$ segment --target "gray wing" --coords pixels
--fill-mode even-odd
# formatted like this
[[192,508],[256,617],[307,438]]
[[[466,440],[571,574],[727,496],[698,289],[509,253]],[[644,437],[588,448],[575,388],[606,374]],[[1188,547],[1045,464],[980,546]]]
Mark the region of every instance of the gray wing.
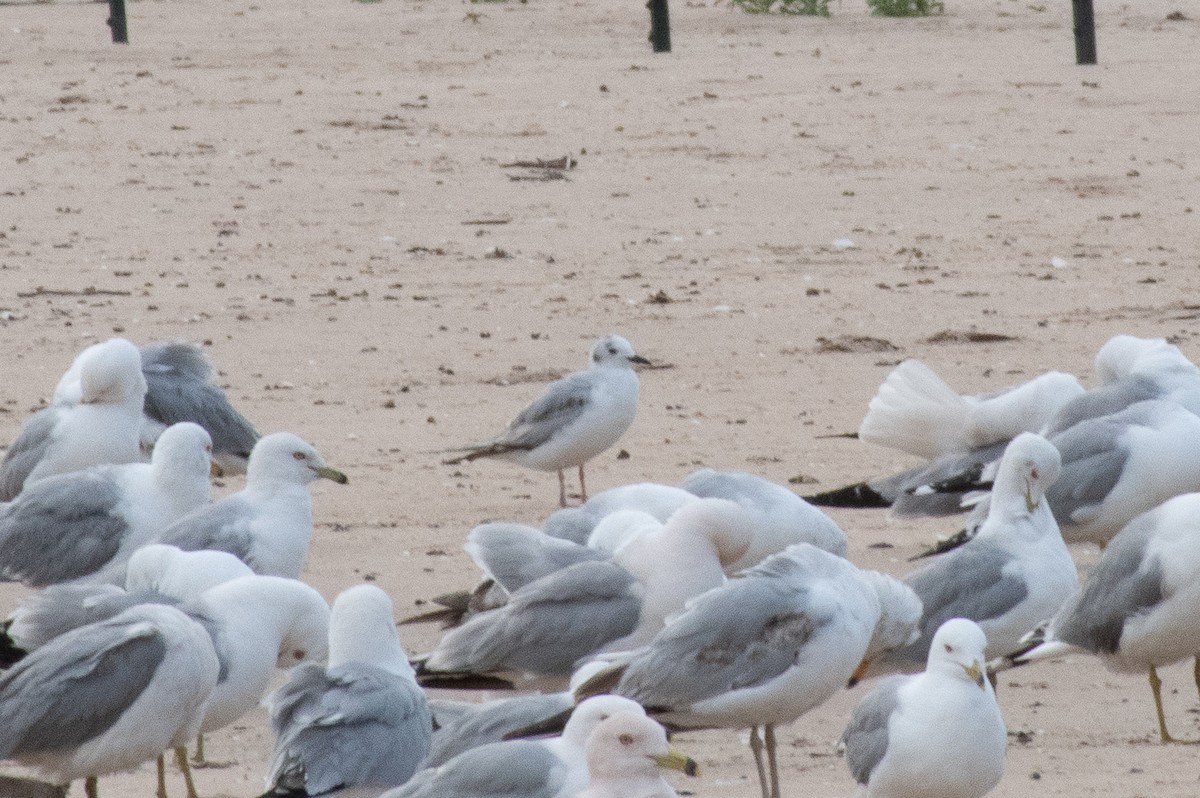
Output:
[[908,677],[902,676],[891,676],[881,680],[861,702],[856,708],[841,740],[845,747],[846,760],[851,773],[859,784],[867,785],[873,771],[886,754],[888,743],[888,723],[898,704],[898,690]]
[[569,693],[520,696],[453,708],[449,713],[441,713],[437,706],[448,702],[431,702],[435,719],[439,728],[435,730],[429,754],[424,763],[423,767],[437,767],[466,750],[502,740],[504,735],[565,711],[575,703]]
[[123,496],[116,483],[101,472],[85,471],[51,477],[38,481],[0,513],[0,574],[9,579],[18,579],[31,586],[38,587],[84,576],[98,570],[115,555],[128,528],[127,521],[115,512]]
[[1093,652],[1113,654],[1119,650],[1122,633],[1127,622],[1153,608],[1163,600],[1163,570],[1160,561],[1146,561],[1146,549],[1156,530],[1157,514],[1152,512],[1137,517],[1112,539],[1099,560],[1089,573],[1082,591],[1074,597],[1054,623],[1053,637]]
[[145,415],[167,426],[183,421],[195,422],[205,428],[212,438],[214,453],[224,461],[232,460],[242,462],[242,468],[259,436],[253,426],[231,406],[224,392],[211,381],[213,371],[202,350],[193,344],[180,342],[150,344],[141,348],[143,372],[148,385],[144,408]]
[[253,568],[250,523],[255,516],[254,509],[247,500],[235,493],[210,505],[197,508],[175,522],[162,533],[157,542],[176,546],[185,551],[212,550],[225,551],[241,559]]
[[1063,467],[1061,476],[1046,492],[1047,500],[1060,526],[1078,523],[1077,513],[1102,503],[1119,480],[1128,459],[1129,452],[1122,439],[1130,424],[1145,420],[1144,405],[1110,416],[1085,421],[1050,439],[1062,454]]
[[605,555],[588,547],[550,536],[535,528],[513,523],[498,522],[481,525],[471,531],[465,548],[478,566],[502,587],[511,594],[528,584],[568,566],[579,562],[604,559]]
[[288,681],[271,699],[271,722],[278,738],[268,780],[272,785],[291,789],[304,788],[309,795],[318,795],[343,787],[362,785],[392,786],[406,783],[429,750],[432,723],[424,694],[415,682],[363,663],[350,663],[325,671],[316,665],[296,669]]
[[45,454],[51,441],[51,435],[58,421],[58,408],[50,407],[38,411],[26,420],[16,440],[10,445],[0,466],[0,501],[11,501],[20,493],[27,478]]
[[481,457],[499,455],[510,451],[531,450],[547,442],[562,429],[575,421],[584,411],[590,401],[595,377],[589,372],[577,372],[550,384],[544,394],[525,409],[509,423],[504,433],[492,441],[467,448],[474,450],[461,459],[471,460]]
[[784,580],[741,578],[693,599],[686,611],[668,623],[651,642],[630,661],[615,691],[655,710],[685,709],[692,704],[734,690],[759,685],[780,675],[796,662],[799,652],[811,638],[819,623],[803,611],[807,590]]
[[1116,383],[1094,388],[1066,403],[1049,423],[1043,435],[1050,438],[1082,422],[1117,413],[1138,402],[1161,398],[1164,392],[1158,384],[1146,377],[1135,376],[1126,378]]
[[442,767],[420,771],[406,786],[385,793],[381,798],[553,798],[563,786],[567,776],[566,766],[541,743],[530,741],[511,741],[490,744],[469,750],[449,761]]
[[963,512],[962,501],[966,493],[980,489],[984,471],[988,465],[1001,458],[1008,441],[1003,441],[963,454],[952,454],[941,457],[926,465],[883,480],[873,480],[870,486],[885,496],[894,496],[892,512],[899,517],[954,514]]
[[638,621],[640,610],[640,589],[632,575],[619,566],[607,561],[582,562],[558,571],[517,591],[506,606],[473,616],[467,623],[448,632],[426,662],[431,671],[460,672],[481,672],[515,670],[541,674],[568,675],[576,661],[612,641],[632,632]]
[[25,598],[14,612],[9,630],[9,637],[24,650],[32,651],[43,646],[53,639],[73,629],[113,618],[130,607],[148,602],[176,605],[175,599],[158,594],[130,593],[112,584],[54,584]]
[[104,622],[67,632],[15,665],[0,678],[0,759],[54,749],[70,748],[86,742],[110,729],[146,688],[166,654],[166,644],[158,630],[148,624],[131,625],[121,622]]
[[904,579],[923,602],[923,612],[920,622],[920,636],[914,643],[885,655],[884,659],[919,667],[924,667],[933,635],[946,620],[959,617],[979,622],[1000,617],[1024,600],[1028,593],[1027,585],[1020,578],[1002,573],[1004,566],[1014,558],[1011,554],[989,542],[975,539],[960,547],[940,556],[929,565],[914,572]]

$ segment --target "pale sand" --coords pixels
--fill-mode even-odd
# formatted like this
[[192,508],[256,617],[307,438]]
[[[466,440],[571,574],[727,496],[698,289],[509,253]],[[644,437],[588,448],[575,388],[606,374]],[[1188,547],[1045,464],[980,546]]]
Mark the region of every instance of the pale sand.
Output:
[[[540,390],[534,381],[581,367],[591,340],[615,330],[668,369],[644,372],[641,414],[620,445],[591,463],[592,490],[639,480],[673,482],[698,465],[751,470],[781,482],[804,474],[827,488],[910,464],[906,457],[827,435],[855,429],[876,386],[900,358],[919,355],[962,391],[987,390],[1056,367],[1090,379],[1092,353],[1113,333],[1170,336],[1196,358],[1197,237],[1198,22],[1165,20],[1188,2],[1098,2],[1100,67],[1075,66],[1068,3],[950,1],[944,18],[875,20],[857,0],[846,0],[829,20],[748,16],[723,4],[674,3],[674,54],[652,55],[643,3],[517,3],[175,0],[130,5],[130,47],[111,46],[101,4],[10,5],[0,9],[0,323],[3,333],[0,439],[9,442],[82,346],[109,336],[206,341],[235,402],[263,431],[292,430],[312,440],[352,484],[314,486],[318,523],[308,577],[327,597],[370,574],[407,613],[418,599],[473,582],[474,568],[459,546],[472,525],[491,518],[538,522],[555,507],[555,477],[492,461],[447,468],[433,451],[489,436]],[[999,795],[1194,796],[1198,772],[1193,748],[1160,746],[1147,683],[1082,657],[1006,674],[998,696],[1014,738]],[[852,795],[855,785],[832,747],[862,689],[846,692],[782,731],[786,795]],[[233,764],[197,774],[202,795],[257,795],[271,742],[259,711],[209,739],[212,758]],[[838,512],[856,562],[903,574],[908,557],[955,522],[906,523],[872,512]],[[758,796],[744,734],[720,730],[678,738],[706,773],[681,785],[701,796]],[[1183,738],[1200,737],[1190,662],[1164,671],[1171,729]],[[571,155],[579,161],[564,181],[517,181],[510,161]],[[148,795],[154,768],[104,780],[105,795]],[[820,341],[873,338],[884,351],[822,352]],[[945,330],[1012,336],[992,343],[931,343]],[[433,628],[404,628],[410,650],[427,650],[438,638]],[[8,612],[24,591],[0,590],[0,611]]]

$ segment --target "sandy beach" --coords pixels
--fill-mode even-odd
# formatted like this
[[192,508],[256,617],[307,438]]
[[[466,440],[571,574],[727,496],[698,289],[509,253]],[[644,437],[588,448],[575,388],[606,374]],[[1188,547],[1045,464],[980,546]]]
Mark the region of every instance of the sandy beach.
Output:
[[[540,523],[557,505],[556,477],[496,461],[444,466],[439,451],[494,434],[551,378],[583,367],[592,340],[616,330],[660,367],[643,371],[639,417],[621,443],[589,464],[591,491],[642,480],[674,483],[699,466],[752,471],[806,493],[893,471],[916,461],[836,435],[855,430],[882,378],[904,357],[920,357],[964,394],[998,388],[1056,368],[1091,384],[1093,354],[1114,333],[1167,337],[1193,359],[1200,356],[1197,240],[1200,10],[1175,0],[1097,1],[1099,66],[1075,66],[1069,3],[947,0],[945,15],[921,19],[875,19],[863,3],[842,0],[829,19],[747,14],[722,2],[673,3],[673,53],[652,54],[643,3],[290,0],[131,2],[128,46],[112,46],[101,3],[4,4],[0,15],[0,267],[0,441],[11,442],[81,348],[109,337],[202,341],[236,406],[264,432],[291,430],[311,441],[351,482],[313,486],[317,524],[306,579],[328,598],[367,578],[390,592],[400,614],[477,576],[460,544],[485,519]],[[1006,776],[992,796],[1194,796],[1200,786],[1194,748],[1161,745],[1145,677],[1113,674],[1084,656],[1005,673],[998,694],[1010,734]],[[784,795],[852,795],[856,786],[833,746],[863,688],[846,691],[781,731]],[[856,563],[902,576],[923,545],[956,529],[956,520],[900,521],[878,511],[834,511]],[[261,710],[210,738],[209,757],[227,765],[197,772],[203,797],[258,795],[272,742]],[[704,776],[674,783],[700,797],[754,798],[759,792],[743,732],[681,734],[675,744],[699,760]],[[1162,670],[1171,732],[1200,739],[1200,705],[1189,662]],[[107,797],[151,794],[153,765],[100,782]],[[409,651],[428,651],[439,635],[433,627],[401,627]],[[8,614],[26,591],[0,585],[0,613]],[[562,159],[570,169],[517,165]],[[1084,569],[1096,550],[1073,551]]]

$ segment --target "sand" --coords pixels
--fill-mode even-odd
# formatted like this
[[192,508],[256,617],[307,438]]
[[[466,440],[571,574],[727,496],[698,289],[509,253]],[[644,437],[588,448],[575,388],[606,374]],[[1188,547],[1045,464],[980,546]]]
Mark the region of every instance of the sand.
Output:
[[[618,330],[663,368],[644,372],[639,418],[620,444],[590,464],[592,490],[646,479],[671,483],[698,466],[750,470],[810,492],[909,466],[909,457],[830,435],[854,430],[887,369],[907,356],[921,357],[964,393],[997,388],[1054,367],[1090,380],[1093,353],[1113,333],[1168,337],[1196,358],[1197,220],[1200,30],[1187,3],[1098,1],[1100,66],[1075,66],[1069,3],[949,1],[941,18],[873,19],[858,0],[834,4],[832,19],[748,15],[721,2],[674,3],[673,54],[651,54],[642,3],[502,2],[142,0],[129,5],[130,46],[111,45],[102,4],[6,4],[0,11],[0,309],[0,440],[11,441],[81,347],[110,336],[203,341],[234,401],[262,431],[291,430],[309,438],[352,482],[314,486],[317,526],[307,579],[327,596],[366,578],[389,590],[401,613],[476,576],[460,542],[482,520],[539,521],[556,506],[556,478],[495,461],[444,467],[436,451],[491,435],[540,390],[541,381],[580,367],[594,338]],[[998,695],[1013,737],[1000,795],[1192,796],[1200,786],[1193,748],[1159,745],[1147,682],[1079,657],[1006,674]],[[854,783],[832,746],[863,689],[854,689],[781,731],[785,795],[853,795]],[[837,512],[856,562],[903,575],[909,557],[955,521],[896,521],[877,511]],[[210,738],[210,756],[229,765],[197,774],[203,796],[257,795],[271,743],[261,711]],[[758,796],[744,733],[682,734],[676,744],[700,759],[705,775],[680,784],[698,796]],[[1171,730],[1183,738],[1200,737],[1191,665],[1164,670]],[[147,795],[153,788],[153,767],[103,781],[107,796]],[[404,627],[411,651],[432,647],[436,629]],[[24,590],[0,588],[0,611],[9,612]],[[570,170],[512,166],[568,157]]]

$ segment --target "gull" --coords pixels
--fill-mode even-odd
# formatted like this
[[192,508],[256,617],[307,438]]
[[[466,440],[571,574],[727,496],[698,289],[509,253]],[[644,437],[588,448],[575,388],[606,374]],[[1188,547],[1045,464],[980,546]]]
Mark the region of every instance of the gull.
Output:
[[663,523],[680,507],[696,500],[696,495],[678,487],[656,483],[642,482],[610,488],[592,496],[579,506],[563,508],[551,514],[543,524],[542,529],[546,534],[582,544],[587,543],[596,526],[608,515],[621,510],[637,510],[650,514]]
[[693,776],[699,772],[696,763],[688,757],[669,748],[665,731],[661,725],[649,718],[636,713],[619,713],[600,723],[589,736],[585,746],[588,774],[588,788],[577,794],[577,798],[674,798],[679,795],[661,776],[661,768],[676,769]]
[[88,577],[104,568],[122,580],[129,555],[184,515],[207,504],[211,495],[212,449],[209,433],[194,423],[180,423],[164,432],[149,462],[94,466],[80,471],[52,476],[32,483],[11,502],[0,506],[0,576],[37,587]]
[[910,672],[918,670],[927,659],[931,639],[944,621],[958,616],[978,622],[987,636],[989,657],[1014,651],[1024,635],[1056,612],[1078,588],[1077,571],[1056,523],[1045,493],[1059,476],[1061,466],[1058,450],[1041,436],[1023,432],[1008,445],[996,475],[988,516],[976,535],[962,546],[934,558],[930,564],[909,574],[904,580],[924,602],[919,637],[914,643],[864,662],[855,679],[893,671]]
[[125,339],[115,338],[87,349],[78,361],[79,391],[74,401],[56,402],[30,416],[0,464],[0,501],[12,501],[25,486],[52,475],[66,473],[105,463],[131,463],[145,460],[139,433],[144,398],[147,388],[137,347]]
[[591,348],[590,370],[573,373],[550,384],[541,397],[518,414],[501,435],[489,441],[460,449],[468,454],[443,462],[450,465],[483,457],[500,457],[537,470],[557,471],[560,485],[560,506],[567,507],[564,469],[578,467],[581,500],[587,501],[583,464],[614,444],[625,433],[635,419],[640,382],[632,366],[650,362],[636,354],[628,341],[619,335],[607,335]]
[[[576,688],[576,696],[606,691],[636,700],[670,728],[751,728],[750,742],[764,798],[777,798],[780,794],[774,726],[791,722],[841,690],[862,659],[912,640],[922,609],[911,589],[889,576],[857,568],[846,560],[805,543],[795,544],[725,583],[689,601],[644,648],[597,658],[611,661],[610,667],[590,668],[594,674]],[[763,742],[757,731],[765,726],[765,765]]]
[[602,650],[623,650],[647,643],[671,614],[683,608],[688,599],[725,582],[723,566],[743,556],[749,544],[745,510],[733,502],[717,499],[703,499],[680,508],[659,531],[639,538],[620,550],[614,560],[587,560],[576,563],[530,583],[511,595],[504,606],[476,615],[461,626],[450,630],[421,664],[422,683],[428,686],[438,674],[523,673],[560,679],[570,675],[577,660]]
[[508,739],[507,735],[574,707],[574,697],[569,691],[521,695],[478,703],[440,699],[429,702],[435,726],[430,751],[421,766],[427,768],[438,767],[464,751],[486,744]]
[[[52,585],[24,598],[5,625],[7,644],[21,655],[41,647],[59,635],[78,627],[108,619],[133,606],[145,603],[162,603],[177,606],[198,598],[203,592],[223,582],[254,573],[241,560],[225,552],[208,551],[184,552],[173,546],[150,544],[136,550],[129,559],[124,588],[105,583],[75,582]],[[0,661],[0,667],[13,663]]]
[[[1081,592],[1072,598],[1025,651],[1005,658],[1011,663],[1021,664],[1075,651],[1094,653],[1112,670],[1128,673],[1147,672],[1155,704],[1162,743],[1176,742],[1167,729],[1157,668],[1198,656],[1200,641],[1200,493],[1177,496],[1134,519],[1112,539],[1088,575]],[[1194,673],[1200,690],[1200,660]]]
[[744,556],[729,566],[727,572],[733,573],[755,565],[768,556],[779,552],[792,544],[806,542],[839,556],[846,556],[847,540],[844,533],[833,520],[824,513],[785,487],[753,474],[736,471],[717,471],[706,468],[693,472],[680,483],[680,487],[699,497],[727,499],[736,502],[751,513],[754,526],[753,541]]
[[909,453],[930,460],[946,455],[964,453],[1000,442],[1006,443],[1021,432],[1039,432],[1068,401],[1085,393],[1084,389],[1073,375],[1055,371],[1047,372],[1019,385],[975,396],[959,395],[921,360],[909,359],[902,362],[890,372],[869,404],[868,411],[858,430],[858,437],[863,441]]
[[[185,777],[189,798],[197,796],[182,746],[198,732],[207,698],[218,682],[221,665],[208,633],[200,623],[174,608],[157,603],[135,606],[109,620],[75,629],[58,637],[0,675],[0,759],[11,759],[35,767],[59,785],[84,777],[88,798],[97,798],[96,777],[132,768],[172,747]],[[165,770],[159,767],[158,795],[165,796]]]
[[392,601],[384,591],[372,585],[359,585],[343,591],[334,601],[329,627],[328,665],[309,663],[292,669],[287,683],[265,699],[276,741],[266,779],[267,795],[320,795],[339,789],[358,786],[392,787],[407,782],[430,749],[431,714],[394,627]]
[[980,798],[1001,780],[1007,741],[1007,732],[990,682],[984,676],[985,635],[978,625],[966,619],[950,619],[938,629],[931,646],[925,670],[921,674],[891,677],[878,683],[857,707],[842,738],[850,771],[861,787],[858,794],[864,798]]
[[[232,407],[222,389],[213,382],[214,370],[201,347],[192,343],[176,341],[151,343],[140,347],[141,370],[146,383],[141,435],[144,444],[152,445],[164,429],[178,422],[191,421],[204,427],[212,437],[216,459],[228,474],[245,473],[248,456],[259,436],[252,425]],[[77,404],[81,393],[80,368],[97,344],[80,354],[60,380],[54,394],[53,404]]]
[[187,514],[161,532],[158,542],[174,545],[185,550],[214,549],[232,553],[248,564],[256,573],[297,578],[304,569],[312,533],[312,498],[307,487],[310,483],[322,477],[343,485],[349,481],[343,473],[327,466],[315,448],[294,434],[280,432],[264,436],[254,447],[248,465],[246,483],[242,490]]
[[615,696],[597,696],[581,703],[574,709],[560,737],[536,741],[514,740],[488,744],[467,750],[438,767],[421,770],[404,786],[386,792],[381,798],[441,798],[446,795],[458,798],[501,798],[505,796],[520,796],[524,798],[573,798],[586,787],[588,778],[585,743],[600,723],[619,713],[644,714],[644,710],[635,702]]

